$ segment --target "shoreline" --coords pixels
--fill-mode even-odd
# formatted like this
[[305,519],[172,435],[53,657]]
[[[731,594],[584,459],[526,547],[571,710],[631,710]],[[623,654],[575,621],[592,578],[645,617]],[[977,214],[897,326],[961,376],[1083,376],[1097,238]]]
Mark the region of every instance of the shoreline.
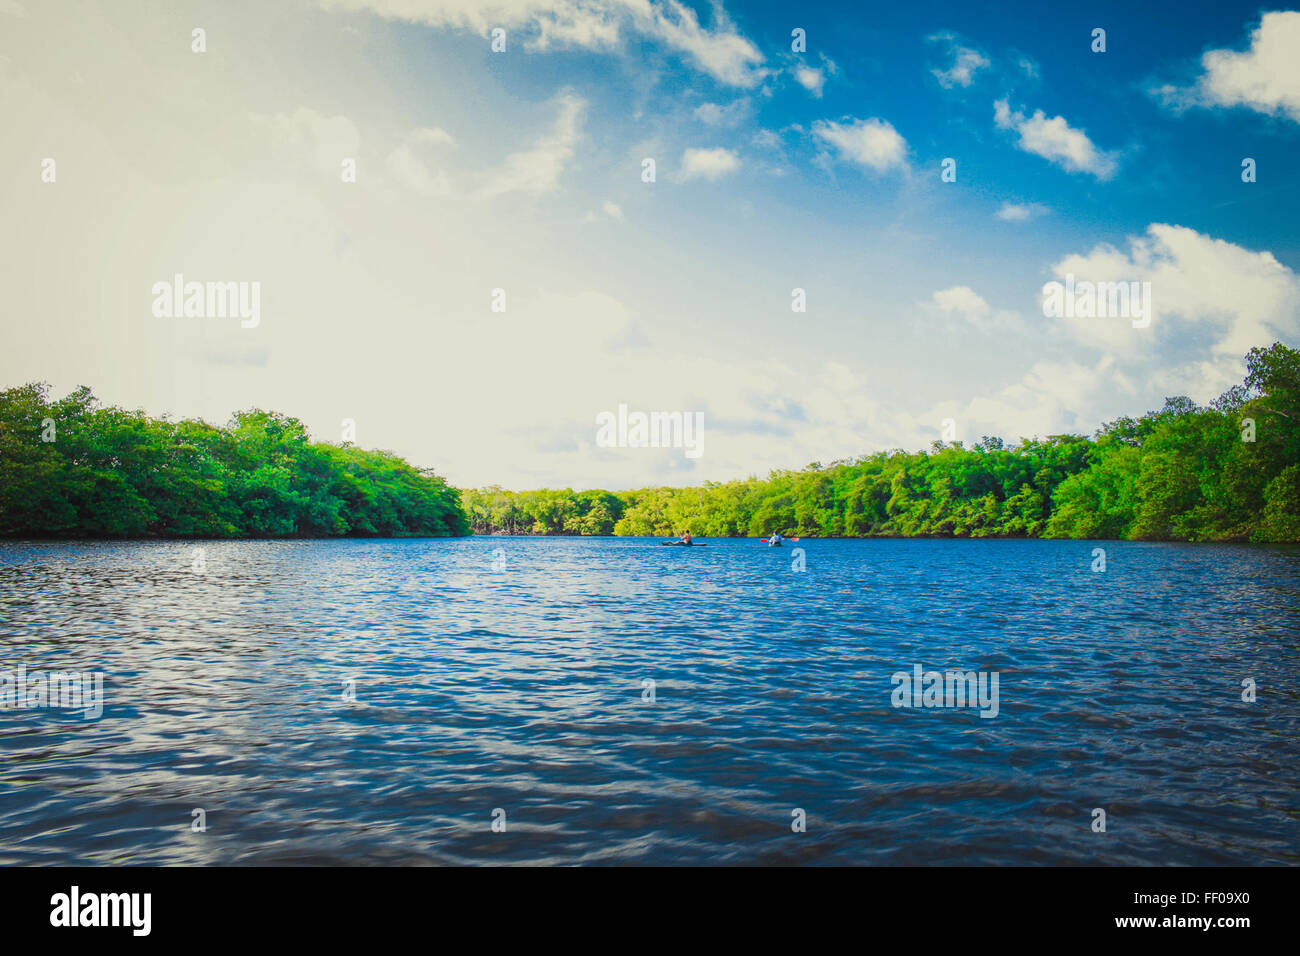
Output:
[[[319,542],[327,541],[374,542],[424,541],[513,538],[581,540],[661,540],[672,533],[645,535],[582,535],[491,532],[465,535],[341,536],[251,536],[229,537],[127,536],[38,536],[28,535],[0,536],[0,545],[30,543],[160,543]],[[825,536],[798,535],[799,541],[792,541],[787,535],[787,547],[798,546],[804,542],[839,541],[985,541],[1101,542],[1129,544],[1240,545],[1255,547],[1300,546],[1300,542],[1291,540],[1271,541],[1251,541],[1245,538],[1202,540],[1158,538],[1057,537],[992,535],[979,536],[957,535],[911,535]],[[694,535],[698,541],[761,541],[760,536]]]

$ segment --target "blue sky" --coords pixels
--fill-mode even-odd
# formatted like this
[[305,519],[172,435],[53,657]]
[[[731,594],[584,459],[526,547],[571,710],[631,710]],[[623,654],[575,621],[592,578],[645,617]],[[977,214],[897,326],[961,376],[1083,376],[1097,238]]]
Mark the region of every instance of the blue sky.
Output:
[[[1300,13],[1242,4],[1084,5],[913,3],[888,9],[849,4],[682,4],[652,0],[353,0],[171,5],[163,12],[125,5],[0,2],[0,119],[11,132],[0,166],[16,228],[0,250],[7,304],[0,375],[6,383],[47,379],[60,391],[85,382],[109,402],[218,421],[253,404],[296,413],[327,441],[351,417],[361,445],[391,448],[461,484],[624,486],[718,480],[898,447],[925,448],[951,417],[962,440],[1083,431],[1181,392],[1206,402],[1239,377],[1241,352],[1279,338],[1296,345],[1300,303],[1295,157],[1300,146]],[[1156,316],[1149,328],[1044,319],[1041,287],[1068,272],[1101,280],[1150,280]],[[264,319],[255,330],[222,319],[164,320],[150,314],[148,289],[178,271],[196,279],[260,281]],[[596,447],[594,417],[617,406],[705,413],[705,453]],[[46,157],[59,159],[57,184],[38,177]],[[493,288],[507,290],[505,313],[487,309]],[[1242,158],[1256,160],[1258,182],[1242,183]],[[342,159],[356,159],[356,183],[339,180]],[[807,312],[791,312],[792,289],[806,290]],[[492,28],[506,30],[506,52],[491,51]],[[956,160],[957,182],[940,180],[943,159]],[[806,31],[806,51],[791,51],[792,29]],[[656,160],[656,182],[642,181],[643,159]],[[1106,52],[1091,51],[1096,27],[1106,30]],[[193,29],[205,30],[205,51],[193,51]]]

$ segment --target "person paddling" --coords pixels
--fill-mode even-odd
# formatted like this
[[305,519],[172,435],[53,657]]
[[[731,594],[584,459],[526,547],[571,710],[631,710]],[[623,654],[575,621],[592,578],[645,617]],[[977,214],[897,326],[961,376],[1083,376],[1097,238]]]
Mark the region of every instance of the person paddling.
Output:
[[768,540],[769,546],[780,546],[783,540],[781,535],[774,531]]
[[680,543],[686,545],[691,545],[693,541],[692,534],[688,531],[686,531],[679,540]]

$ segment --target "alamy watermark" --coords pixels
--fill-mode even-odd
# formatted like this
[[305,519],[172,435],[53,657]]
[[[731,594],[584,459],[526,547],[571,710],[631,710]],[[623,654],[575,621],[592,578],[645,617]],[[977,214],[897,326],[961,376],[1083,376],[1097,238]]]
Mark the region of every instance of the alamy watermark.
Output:
[[106,893],[82,892],[79,886],[73,885],[68,893],[57,893],[50,897],[51,912],[49,919],[50,925],[57,928],[98,927],[130,927],[133,936],[140,937],[151,935],[152,893]]
[[170,282],[163,279],[153,284],[151,291],[154,297],[152,308],[153,316],[161,318],[240,318],[242,328],[256,328],[260,323],[260,281],[185,281],[183,274],[177,273]]
[[596,445],[602,448],[634,448],[638,447],[667,448],[682,448],[686,458],[696,459],[702,455],[703,428],[703,412],[655,412],[629,411],[627,404],[619,404],[617,413],[604,410],[596,415],[597,432]]
[[1042,287],[1044,317],[1050,318],[1131,318],[1133,328],[1147,328],[1152,319],[1151,283],[1147,281],[1094,282],[1085,280],[1077,281],[1073,274],[1066,274],[1066,282],[1052,281]]
[[0,671],[0,709],[83,709],[86,719],[97,719],[103,714],[102,672],[51,671],[47,674],[39,672],[28,673],[25,665],[19,665],[16,671]]
[[1000,675],[998,671],[986,672],[950,670],[945,672],[923,671],[920,664],[914,664],[911,672],[901,671],[893,673],[891,681],[895,686],[890,698],[893,708],[979,708],[981,718],[995,718],[999,712],[999,687]]

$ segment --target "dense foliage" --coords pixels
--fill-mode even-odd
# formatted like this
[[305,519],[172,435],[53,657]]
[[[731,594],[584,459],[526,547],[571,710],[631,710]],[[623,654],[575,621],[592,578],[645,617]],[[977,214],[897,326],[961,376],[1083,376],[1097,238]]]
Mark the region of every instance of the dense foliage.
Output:
[[1093,437],[1057,435],[1009,446],[989,436],[969,448],[937,441],[927,453],[881,452],[855,460],[692,488],[649,488],[626,492],[554,490],[511,492],[494,487],[458,493],[430,471],[417,469],[392,454],[312,442],[299,420],[255,409],[239,413],[222,429],[200,421],[172,421],[98,404],[87,388],[53,402],[42,384],[0,391],[0,535],[225,537],[248,536],[441,536],[480,533],[595,535],[644,535],[759,536],[778,531],[788,536],[1006,536],[1188,540],[1300,541],[1300,352],[1278,344],[1248,353],[1246,380],[1205,408],[1184,397],[1167,399],[1161,410],[1104,424]]
[[668,535],[688,530],[697,535],[904,536],[1008,536],[1174,540],[1300,541],[1300,352],[1277,344],[1248,353],[1246,380],[1204,409],[1185,397],[1168,399],[1161,410],[1105,424],[1092,438],[1062,434],[1007,447],[1001,439],[987,437],[970,448],[937,442],[928,453],[882,452],[853,461],[772,473],[769,477],[686,488],[650,488],[627,492],[548,490],[514,493],[495,487],[464,492],[462,499],[476,533]]
[[260,410],[240,411],[224,429],[199,421],[171,421],[113,407],[100,407],[88,389],[82,388],[60,401],[49,401],[47,385],[29,385],[0,392],[0,535],[217,537],[442,536],[468,534],[469,528],[456,491],[429,470],[417,469],[393,454],[313,442],[299,420]]

